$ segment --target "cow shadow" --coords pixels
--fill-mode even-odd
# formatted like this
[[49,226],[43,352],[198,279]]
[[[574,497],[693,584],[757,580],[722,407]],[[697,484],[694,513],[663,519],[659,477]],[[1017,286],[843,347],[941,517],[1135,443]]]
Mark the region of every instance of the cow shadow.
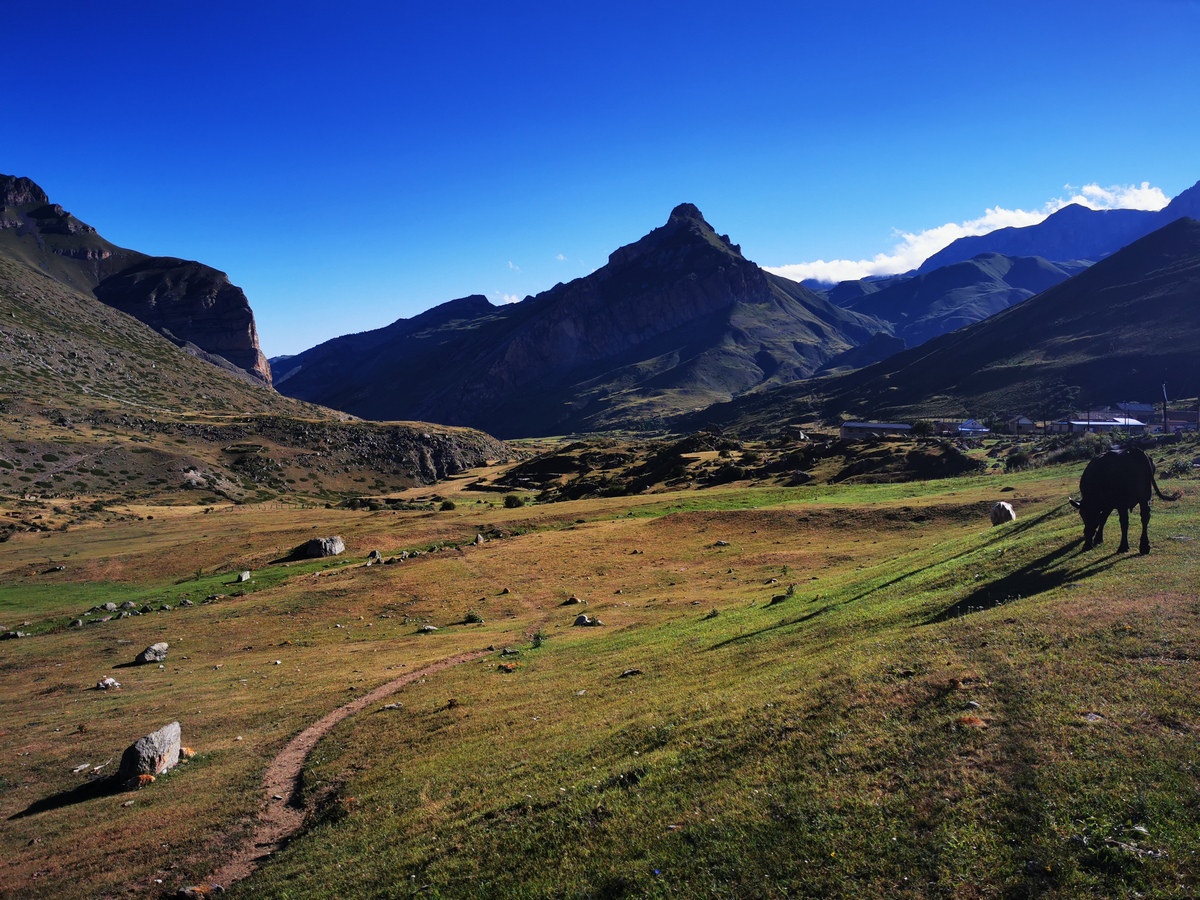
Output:
[[1114,552],[1106,556],[1100,556],[1081,566],[1060,565],[1065,561],[1092,552],[1083,550],[1083,540],[1079,538],[1055,549],[1000,578],[981,586],[942,611],[926,620],[925,624],[933,624],[992,609],[1012,599],[1032,597],[1091,576],[1111,567],[1121,555]]
[[124,791],[121,783],[115,775],[94,779],[83,784],[36,801],[24,809],[15,813],[9,817],[10,821],[52,810],[83,803],[95,799],[114,795]]

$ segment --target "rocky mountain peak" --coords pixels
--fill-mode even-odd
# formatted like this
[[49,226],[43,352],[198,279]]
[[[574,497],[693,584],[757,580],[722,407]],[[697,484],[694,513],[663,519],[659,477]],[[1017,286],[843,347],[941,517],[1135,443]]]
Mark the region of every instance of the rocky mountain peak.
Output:
[[718,235],[694,204],[682,203],[675,207],[664,225],[654,229],[639,240],[619,248],[610,255],[608,267],[610,271],[645,257],[654,256],[658,266],[670,259],[680,260],[680,252],[698,251],[711,254],[714,249],[720,253],[733,255],[742,259],[740,246],[732,243],[727,235]]
[[44,205],[49,203],[49,199],[45,192],[34,182],[30,178],[4,175],[0,173],[0,206],[8,206],[13,207],[33,204]]
[[695,220],[706,225],[708,224],[705,220],[700,210],[694,204],[685,202],[678,205],[672,210],[669,219],[672,221],[679,219],[684,219]]

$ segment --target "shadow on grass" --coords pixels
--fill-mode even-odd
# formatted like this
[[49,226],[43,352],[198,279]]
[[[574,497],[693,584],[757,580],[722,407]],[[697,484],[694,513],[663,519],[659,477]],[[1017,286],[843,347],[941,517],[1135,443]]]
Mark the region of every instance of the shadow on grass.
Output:
[[76,787],[50,796],[34,802],[24,809],[9,817],[10,821],[52,810],[85,802],[101,797],[111,796],[122,792],[122,785],[114,775],[90,781]]
[[772,631],[800,624],[810,621],[841,604],[831,604],[796,618],[789,618],[754,631],[738,635],[719,642],[707,648],[710,651],[717,650],[727,646],[749,640]]
[[1118,557],[1116,552],[1096,559],[1080,567],[1058,565],[1073,553],[1077,557],[1082,554],[1082,539],[1077,539],[1038,558],[1007,575],[983,585],[941,612],[927,620],[924,624],[935,624],[973,613],[991,609],[1011,599],[1031,597],[1064,585],[1073,581],[1091,576],[1112,566]]

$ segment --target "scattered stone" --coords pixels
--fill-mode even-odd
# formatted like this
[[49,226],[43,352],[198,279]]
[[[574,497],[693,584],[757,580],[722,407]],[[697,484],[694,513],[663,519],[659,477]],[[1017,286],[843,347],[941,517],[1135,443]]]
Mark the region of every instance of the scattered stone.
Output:
[[1084,717],[1086,721],[1091,722],[1099,722],[1104,720],[1103,716],[1097,713],[1093,712],[1088,712]]
[[0,633],[0,640],[9,640],[22,638],[28,636],[27,633],[17,630],[11,630]]
[[345,551],[345,545],[343,540],[339,535],[325,538],[314,538],[296,547],[292,552],[293,557],[305,559],[321,558],[339,555]]
[[122,803],[122,806],[126,808],[131,807],[135,805],[135,800],[129,800]]
[[79,765],[72,769],[72,774],[77,774],[91,767],[90,761],[83,764]]
[[180,747],[180,762],[192,759],[195,755],[195,749],[188,747]]
[[500,591],[501,596],[502,595],[506,595],[510,594],[510,590],[507,586]]
[[159,611],[170,611],[174,608],[169,604],[164,603],[160,604]]
[[115,612],[118,608],[116,604],[112,602],[107,602],[101,606],[101,610],[109,612]]
[[96,689],[103,690],[120,689],[121,684],[109,675],[97,682]]
[[154,611],[152,607],[148,604],[146,604],[138,611],[142,614],[148,614]]
[[631,668],[623,671],[618,677],[623,679],[625,678],[637,676],[643,674],[642,670],[635,668]]
[[420,627],[418,630],[421,633],[433,633],[439,629],[435,626],[427,624]]
[[981,706],[979,702],[973,700],[969,701],[965,704],[966,708],[975,709],[979,709]]
[[709,620],[713,619],[719,616],[719,611],[714,608],[709,613],[705,615],[704,619]]
[[141,780],[145,776],[152,777],[167,771],[179,762],[181,746],[181,730],[179,722],[173,722],[137,741],[124,752],[116,778],[127,787],[139,787],[150,782]]
[[383,705],[383,709],[388,710],[398,710],[403,708],[401,703],[396,702]]
[[729,542],[722,540],[718,540],[712,545],[715,547],[725,547],[730,546]]
[[126,601],[121,604],[119,608],[123,610],[129,610],[136,609],[136,604],[132,601]]
[[1013,507],[1009,502],[1004,501],[1000,501],[993,504],[989,514],[989,518],[993,526],[1001,525],[1009,522],[1016,521],[1017,516]]
[[135,659],[135,663],[140,665],[145,664],[162,662],[166,659],[169,646],[167,642],[157,642],[144,649]]
[[82,619],[75,619],[70,623],[71,627],[81,627],[85,624]]
[[126,610],[119,613],[117,617],[119,619],[123,619],[140,615],[136,610]]
[[195,605],[194,602],[187,598],[185,598],[180,601],[179,606],[182,607],[191,607]]
[[773,606],[783,602],[788,599],[788,594],[782,594],[780,595],[776,595],[772,597],[767,606]]
[[560,605],[565,606],[581,604],[587,605],[586,601],[582,600],[576,595],[573,594]]
[[237,581],[239,583],[244,583],[249,581],[251,576],[251,571],[241,571],[238,576]]
[[573,626],[579,626],[590,627],[603,625],[603,622],[597,618],[593,618],[586,615],[579,615],[573,623]]
[[225,893],[223,887],[216,884],[203,883],[182,888],[177,892],[176,897],[182,900],[206,900],[217,894]]

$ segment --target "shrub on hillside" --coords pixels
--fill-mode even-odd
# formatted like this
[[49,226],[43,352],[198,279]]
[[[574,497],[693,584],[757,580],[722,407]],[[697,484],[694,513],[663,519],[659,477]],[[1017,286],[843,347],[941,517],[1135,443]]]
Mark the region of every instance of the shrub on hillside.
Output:
[[444,500],[440,505],[440,510],[445,511],[451,511],[456,509],[456,505],[454,501],[448,500]]
[[507,494],[504,499],[504,504],[505,508],[517,508],[522,507],[526,504],[524,498],[516,494]]

